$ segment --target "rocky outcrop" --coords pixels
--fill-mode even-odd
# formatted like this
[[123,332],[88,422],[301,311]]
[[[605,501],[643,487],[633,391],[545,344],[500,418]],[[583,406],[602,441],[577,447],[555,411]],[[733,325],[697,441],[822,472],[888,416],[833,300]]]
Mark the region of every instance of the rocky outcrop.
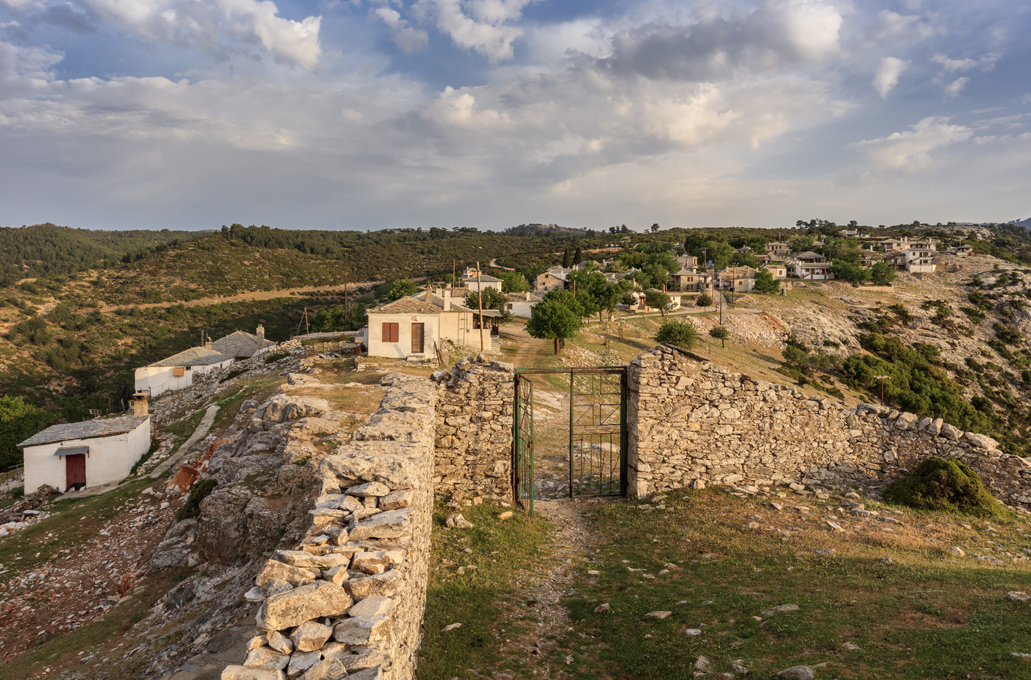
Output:
[[1002,454],[991,437],[962,431],[938,419],[923,418],[886,407],[862,404],[851,410],[831,400],[805,396],[800,390],[749,378],[672,347],[662,346],[633,360],[629,368],[628,426],[629,430],[628,475],[631,495],[642,496],[658,491],[708,483],[732,485],[794,483],[840,486],[850,485],[878,487],[904,475],[930,455],[960,459],[979,473],[995,497],[1010,505],[1031,510],[1031,466],[1022,458]]
[[437,392],[427,380],[395,375],[378,412],[356,432],[353,440],[322,460],[318,470],[321,493],[309,504],[307,533],[293,550],[277,550],[260,571],[253,596],[265,600],[257,615],[257,631],[242,664],[230,666],[222,673],[223,680],[294,677],[310,680],[341,678],[412,678],[425,604],[433,491],[433,432]]
[[432,375],[439,388],[439,403],[437,408],[434,487],[437,493],[452,496],[480,496],[507,499],[511,496],[511,460],[514,370],[510,364],[487,360],[481,356],[474,360],[470,357],[464,358],[455,365],[450,373],[438,371]]

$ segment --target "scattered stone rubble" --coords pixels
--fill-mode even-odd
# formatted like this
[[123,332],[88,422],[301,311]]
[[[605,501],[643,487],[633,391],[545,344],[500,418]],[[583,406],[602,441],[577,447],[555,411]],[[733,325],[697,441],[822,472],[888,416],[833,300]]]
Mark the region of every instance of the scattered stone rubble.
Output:
[[377,413],[356,434],[354,440],[320,463],[321,491],[308,515],[309,530],[294,550],[277,550],[261,569],[247,598],[264,600],[257,617],[258,630],[241,665],[231,665],[222,672],[222,680],[255,680],[300,677],[304,680],[334,680],[342,677],[366,679],[411,677],[420,640],[428,570],[430,526],[433,498],[433,429],[437,392],[424,380],[395,374],[387,382],[392,384]]
[[716,483],[727,485],[799,483],[836,487],[856,485],[878,488],[913,469],[930,455],[961,459],[979,474],[995,497],[1012,506],[1031,510],[1031,464],[1019,457],[1002,454],[991,437],[963,432],[939,419],[922,418],[885,407],[862,404],[851,410],[827,399],[805,396],[800,390],[749,378],[672,347],[662,346],[633,360],[629,368],[630,399],[628,404],[629,450],[628,478],[631,495],[642,496],[667,489]]

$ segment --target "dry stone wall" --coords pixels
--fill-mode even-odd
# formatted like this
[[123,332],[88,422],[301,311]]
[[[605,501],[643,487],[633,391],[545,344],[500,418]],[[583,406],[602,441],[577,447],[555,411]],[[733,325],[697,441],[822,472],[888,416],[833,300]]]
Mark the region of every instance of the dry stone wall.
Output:
[[995,497],[1014,507],[1031,509],[1031,466],[1022,458],[1001,453],[991,437],[962,431],[937,419],[924,418],[885,407],[862,404],[852,410],[830,400],[806,396],[796,388],[756,380],[713,364],[696,355],[668,346],[662,346],[633,360],[629,368],[628,426],[629,430],[628,475],[630,494],[639,497],[667,489],[714,484],[746,486],[792,483],[837,487],[851,485],[877,488],[908,473],[930,455],[960,459],[979,473]]
[[482,355],[476,359],[467,357],[458,362],[450,372],[438,371],[431,376],[439,388],[435,435],[436,445],[434,486],[437,493],[447,496],[481,496],[508,500],[511,495],[511,465],[514,374],[512,364],[486,360]]
[[395,375],[377,413],[334,455],[325,457],[319,466],[321,493],[309,513],[310,529],[294,550],[278,550],[263,566],[247,599],[264,601],[257,615],[257,630],[243,664],[230,666],[221,673],[223,680],[283,680],[288,677],[306,680],[334,680],[345,677],[355,680],[396,680],[412,678],[421,635],[428,572],[433,494],[433,438],[437,389],[426,379]]

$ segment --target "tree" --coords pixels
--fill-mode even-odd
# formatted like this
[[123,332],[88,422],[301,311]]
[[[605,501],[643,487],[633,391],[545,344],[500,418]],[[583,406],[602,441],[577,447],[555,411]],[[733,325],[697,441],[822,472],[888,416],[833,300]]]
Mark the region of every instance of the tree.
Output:
[[502,281],[502,291],[505,293],[523,293],[531,290],[530,285],[524,275],[518,272],[510,271],[512,272],[503,272],[498,276]]
[[657,290],[649,290],[645,292],[645,302],[648,307],[659,309],[664,318],[672,307],[672,300],[669,295]]
[[567,269],[571,267],[572,261],[568,248],[563,251],[562,262],[562,267]]
[[651,227],[651,233],[655,233],[660,230],[660,227],[658,223],[654,223]]
[[780,284],[768,270],[763,269],[759,269],[756,273],[753,290],[760,293],[777,293],[780,289]]
[[22,461],[17,444],[50,425],[62,415],[27,403],[20,397],[0,396],[0,472]]
[[858,284],[870,277],[870,272],[857,263],[842,259],[834,260],[831,270],[836,278],[850,282],[854,284]]
[[416,294],[418,290],[417,286],[411,281],[406,278],[404,279],[397,279],[392,282],[389,292],[387,296],[391,301]]
[[713,298],[706,294],[702,294],[697,297],[695,301],[696,306],[701,307],[708,307],[713,305]]
[[726,327],[722,326],[717,326],[710,329],[709,334],[713,338],[721,340],[722,346],[725,349],[725,343],[730,334]]
[[[482,305],[484,309],[493,309],[502,313],[503,318],[508,314],[507,309],[508,300],[504,293],[492,287],[484,287],[482,294]],[[470,292],[464,299],[465,306],[475,311],[479,309],[480,297],[476,292]]]
[[544,300],[531,308],[531,317],[526,327],[528,333],[531,337],[554,340],[555,354],[559,355],[564,340],[576,336],[581,326],[580,315],[566,303],[564,296],[554,295],[554,293],[565,293],[571,298],[572,294],[567,291],[553,291],[545,296]]
[[576,265],[580,264],[583,260],[582,248],[579,246],[577,246],[574,253],[572,263]]
[[885,262],[878,262],[872,267],[871,274],[871,280],[874,285],[889,285],[894,281],[896,274],[894,267]]
[[655,338],[657,342],[671,344],[690,349],[696,344],[699,339],[699,334],[697,328],[689,321],[682,321],[670,320],[662,324]]
[[792,252],[804,252],[810,250],[813,246],[813,238],[806,236],[796,236],[789,240],[788,244]]

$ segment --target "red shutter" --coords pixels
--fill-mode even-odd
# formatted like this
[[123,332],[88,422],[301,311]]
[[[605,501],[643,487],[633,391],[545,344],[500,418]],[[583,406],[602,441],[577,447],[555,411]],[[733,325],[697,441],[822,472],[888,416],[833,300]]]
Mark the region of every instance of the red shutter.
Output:
[[399,342],[399,323],[382,323],[382,342]]

